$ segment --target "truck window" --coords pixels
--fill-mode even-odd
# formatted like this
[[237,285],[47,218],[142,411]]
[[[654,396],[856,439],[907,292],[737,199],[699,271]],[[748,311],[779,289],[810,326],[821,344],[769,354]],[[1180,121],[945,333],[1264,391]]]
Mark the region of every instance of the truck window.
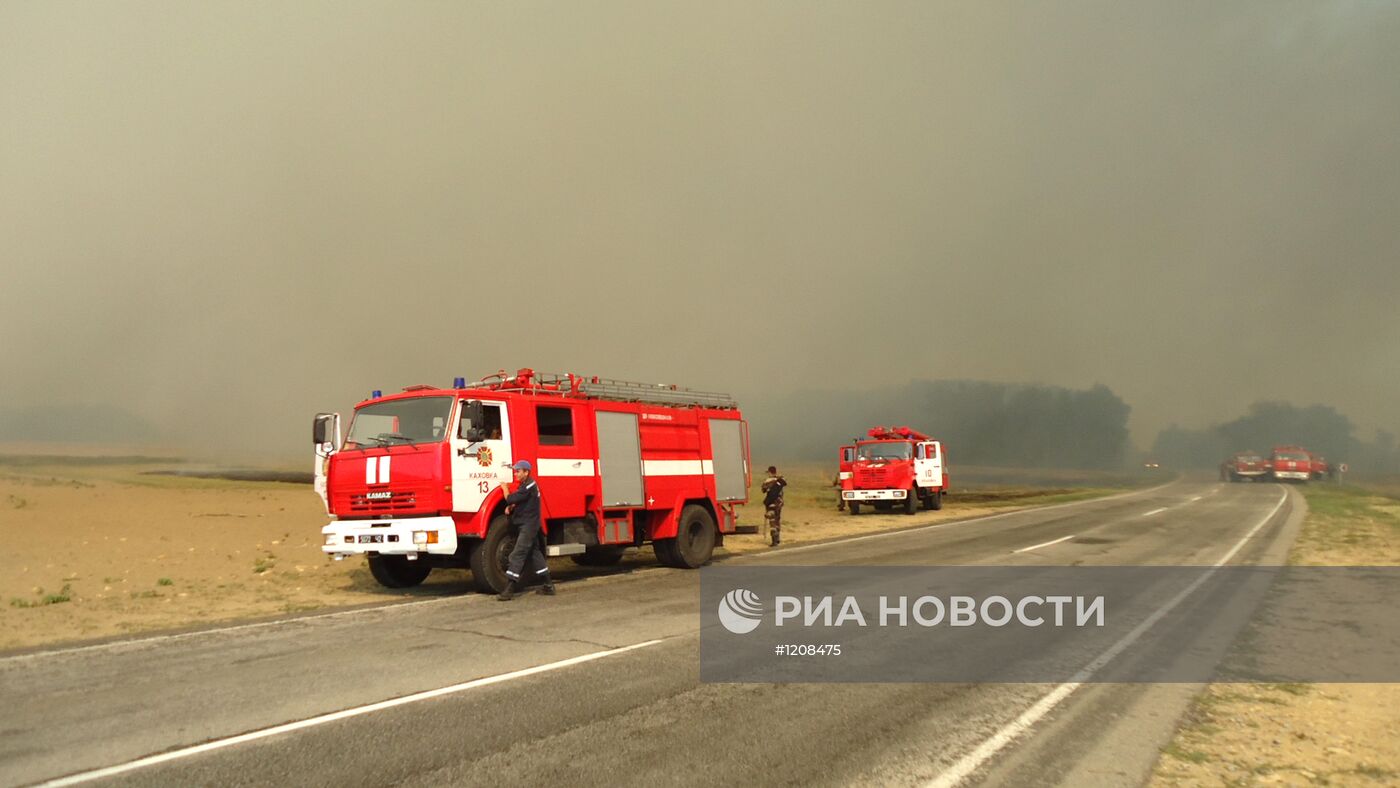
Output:
[[574,445],[572,410],[565,407],[537,406],[536,410],[539,440],[540,445]]
[[[502,414],[501,407],[497,404],[483,401],[483,423],[481,427],[485,435],[485,440],[498,440],[502,438]],[[466,418],[464,414],[460,420],[458,435],[466,435],[466,427],[478,425],[470,425],[470,419]]]

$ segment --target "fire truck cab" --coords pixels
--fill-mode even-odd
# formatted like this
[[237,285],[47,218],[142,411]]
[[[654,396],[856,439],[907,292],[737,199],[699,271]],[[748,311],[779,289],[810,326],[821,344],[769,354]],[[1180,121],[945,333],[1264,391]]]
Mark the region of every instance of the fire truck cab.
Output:
[[941,510],[948,485],[946,458],[942,443],[907,427],[888,428],[880,426],[868,430],[867,439],[856,442],[848,472],[843,467],[842,495],[851,514],[859,514],[862,504],[869,503],[884,512],[899,506],[905,514],[913,514],[916,504],[921,504],[924,509]]
[[1276,480],[1306,482],[1311,478],[1311,454],[1305,449],[1298,446],[1275,446],[1272,451],[1270,462],[1271,475]]
[[662,564],[691,569],[705,564],[725,535],[739,532],[735,507],[747,502],[750,477],[747,428],[736,403],[726,395],[676,387],[564,375],[544,375],[525,368],[510,376],[503,372],[470,385],[459,377],[451,389],[413,385],[394,395],[375,395],[357,405],[342,443],[339,414],[318,414],[312,429],[316,446],[315,485],[332,519],[323,529],[323,552],[336,559],[365,554],[374,578],[389,588],[421,584],[433,568],[471,568],[475,588],[492,593],[505,587],[505,564],[516,538],[503,509],[514,461],[529,460],[540,491],[548,555],[568,555],[583,565],[613,565],[626,548],[650,543]]

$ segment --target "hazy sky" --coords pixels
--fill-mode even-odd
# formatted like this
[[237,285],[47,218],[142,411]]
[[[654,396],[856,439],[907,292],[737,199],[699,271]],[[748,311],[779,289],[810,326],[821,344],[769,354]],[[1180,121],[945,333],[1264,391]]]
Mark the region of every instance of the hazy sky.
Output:
[[345,409],[370,391],[524,366],[732,390],[747,401],[804,387],[869,387],[923,376],[1109,386],[1133,406],[1134,440],[1145,446],[1167,422],[1193,426],[1231,419],[1260,397],[1332,404],[1369,429],[1400,427],[1400,4],[1389,2],[711,2],[61,3],[0,0],[0,407],[115,404],[162,425],[174,436],[248,453],[301,451],[314,410]]

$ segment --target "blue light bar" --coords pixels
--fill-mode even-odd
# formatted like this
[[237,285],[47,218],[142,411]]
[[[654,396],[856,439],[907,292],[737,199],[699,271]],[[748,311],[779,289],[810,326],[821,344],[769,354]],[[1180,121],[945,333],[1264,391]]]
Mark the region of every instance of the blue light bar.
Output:
[[373,390],[371,393],[371,399],[376,399],[382,397],[382,390]]
[[456,377],[453,384],[454,388],[459,389],[465,388],[465,384],[466,382],[464,377]]

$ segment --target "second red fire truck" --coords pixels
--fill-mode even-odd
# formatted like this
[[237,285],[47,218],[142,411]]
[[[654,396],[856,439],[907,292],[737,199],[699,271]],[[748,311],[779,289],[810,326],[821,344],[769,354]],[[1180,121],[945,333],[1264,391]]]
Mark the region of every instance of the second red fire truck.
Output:
[[1272,476],[1275,480],[1308,482],[1312,475],[1312,455],[1305,449],[1299,446],[1275,446],[1272,451],[1270,463]]
[[312,431],[317,450],[315,484],[333,520],[323,528],[323,552],[335,558],[366,555],[371,573],[384,586],[396,588],[418,585],[435,568],[470,568],[476,589],[495,592],[506,586],[504,568],[516,536],[504,513],[504,488],[515,460],[529,460],[540,489],[549,555],[570,555],[581,565],[616,564],[626,548],[650,543],[662,564],[693,569],[706,563],[726,534],[754,531],[737,527],[735,506],[747,502],[750,477],[747,427],[737,405],[728,395],[575,375],[545,375],[523,369],[469,384],[459,377],[450,390],[416,385],[392,395],[375,395],[358,405],[342,443],[339,414],[318,414]]
[[878,510],[887,511],[897,507],[907,514],[912,514],[918,504],[927,509],[941,509],[948,486],[946,456],[941,443],[920,432],[904,427],[878,427],[868,430],[867,438],[841,449],[841,495],[852,515],[859,514],[863,504],[871,504]]

